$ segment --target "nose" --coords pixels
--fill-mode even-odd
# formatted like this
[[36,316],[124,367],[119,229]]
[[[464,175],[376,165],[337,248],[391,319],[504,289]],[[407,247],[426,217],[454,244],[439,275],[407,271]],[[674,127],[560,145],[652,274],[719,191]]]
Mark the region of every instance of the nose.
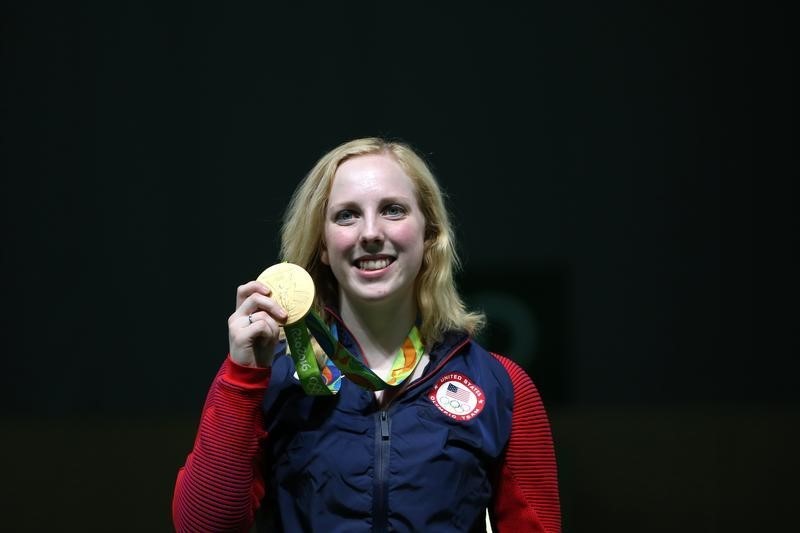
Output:
[[384,235],[380,217],[371,216],[367,216],[363,218],[362,232],[361,230],[360,241],[362,246],[367,253],[377,253],[383,247]]

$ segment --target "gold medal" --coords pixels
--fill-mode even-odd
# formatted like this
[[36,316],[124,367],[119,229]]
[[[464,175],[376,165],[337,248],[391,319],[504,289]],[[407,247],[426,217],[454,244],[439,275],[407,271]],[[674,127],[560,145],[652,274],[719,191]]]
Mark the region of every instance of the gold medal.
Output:
[[272,292],[271,297],[285,309],[288,315],[286,325],[290,325],[302,320],[311,308],[314,299],[315,291],[313,280],[306,270],[295,264],[284,262],[272,266],[268,268],[258,276],[257,280],[270,288]]

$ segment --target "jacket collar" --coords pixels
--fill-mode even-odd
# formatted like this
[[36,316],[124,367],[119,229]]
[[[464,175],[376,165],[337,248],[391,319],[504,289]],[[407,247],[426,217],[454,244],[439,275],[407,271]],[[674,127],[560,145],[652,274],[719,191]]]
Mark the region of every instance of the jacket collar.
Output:
[[[453,330],[446,333],[440,341],[435,343],[430,349],[429,353],[430,361],[429,365],[435,365],[443,358],[447,356],[457,347],[464,344],[468,337],[468,333],[461,331]],[[336,324],[339,342],[353,354],[362,361],[364,361],[362,350],[357,340],[347,327],[341,318],[338,310],[331,306],[325,306],[325,310],[332,321]]]

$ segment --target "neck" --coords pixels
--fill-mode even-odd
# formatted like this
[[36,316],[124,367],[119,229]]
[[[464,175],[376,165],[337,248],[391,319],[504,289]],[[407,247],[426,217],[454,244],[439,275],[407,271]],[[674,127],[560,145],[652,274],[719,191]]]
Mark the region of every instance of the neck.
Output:
[[388,359],[393,359],[405,341],[416,319],[417,309],[413,295],[401,301],[367,302],[352,302],[342,293],[340,297],[341,307],[341,317],[364,351],[364,357],[371,363],[378,364]]

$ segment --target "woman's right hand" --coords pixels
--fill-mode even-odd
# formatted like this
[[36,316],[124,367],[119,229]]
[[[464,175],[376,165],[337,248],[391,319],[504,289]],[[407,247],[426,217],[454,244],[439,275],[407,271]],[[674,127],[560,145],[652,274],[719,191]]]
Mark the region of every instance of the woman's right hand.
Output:
[[252,281],[238,287],[237,294],[236,309],[228,320],[230,354],[232,359],[237,363],[244,366],[270,367],[274,356],[274,350],[279,338],[280,331],[279,326],[285,323],[288,317],[287,313],[274,299],[270,298],[271,291],[269,287],[257,281]]

